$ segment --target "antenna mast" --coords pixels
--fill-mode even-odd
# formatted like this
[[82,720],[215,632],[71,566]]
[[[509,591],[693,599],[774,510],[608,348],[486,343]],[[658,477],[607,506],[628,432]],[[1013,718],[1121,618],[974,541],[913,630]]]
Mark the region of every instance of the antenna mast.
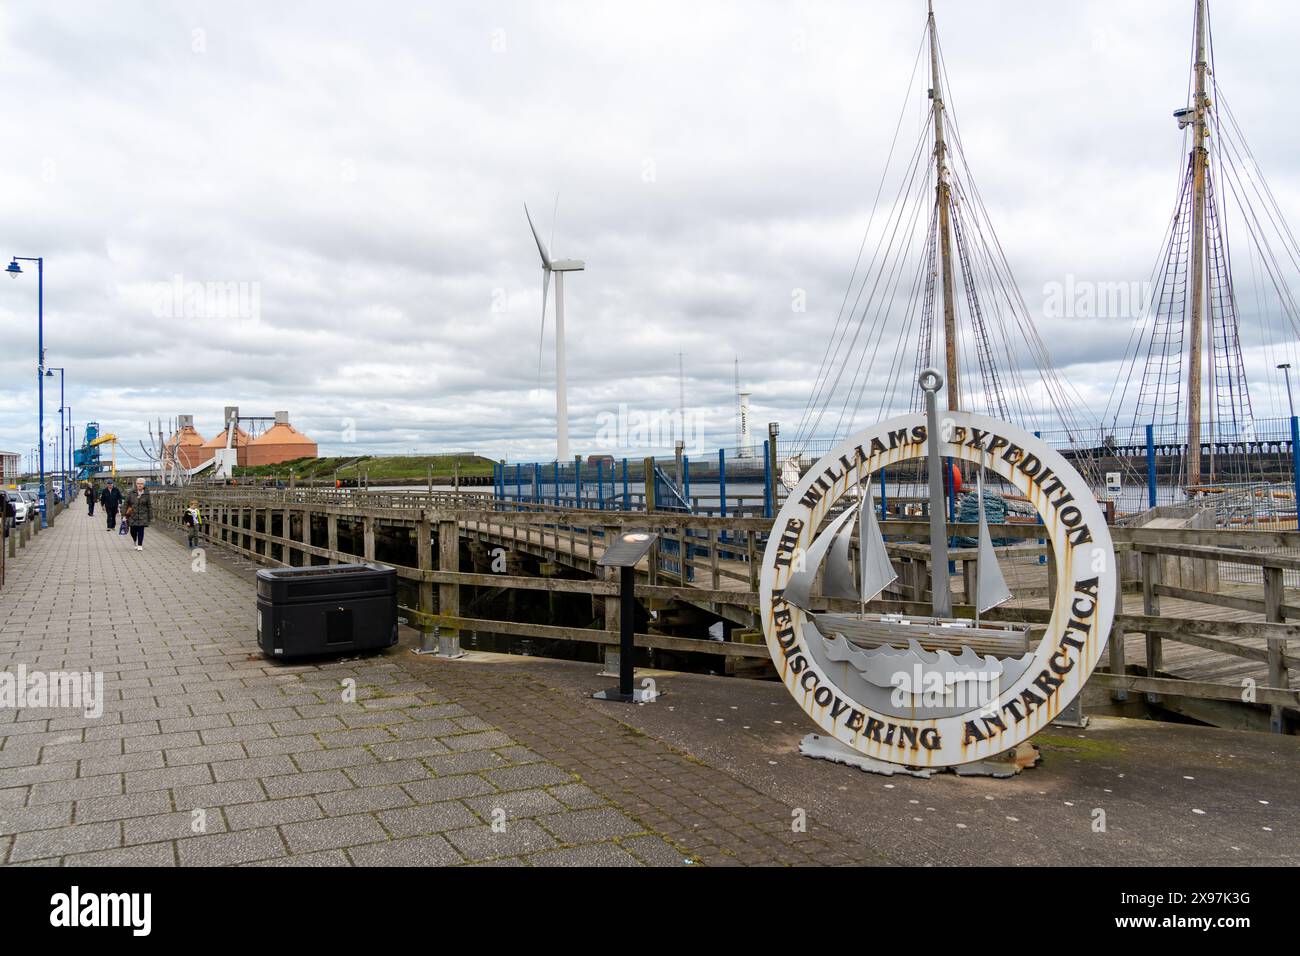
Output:
[[943,281],[943,317],[948,409],[955,410],[959,409],[959,384],[957,358],[954,270],[951,255],[950,222],[950,196],[944,132],[944,108],[939,68],[937,40],[932,0],[928,0],[928,23],[932,76],[930,95],[933,106],[935,134],[936,201],[938,210],[940,265]]
[[685,391],[684,368],[684,353],[678,352],[679,376],[679,424],[684,436],[685,422]]
[[734,385],[736,416],[736,446],[738,450],[742,444],[742,435],[741,414],[740,391],[739,362],[738,355],[734,357]]

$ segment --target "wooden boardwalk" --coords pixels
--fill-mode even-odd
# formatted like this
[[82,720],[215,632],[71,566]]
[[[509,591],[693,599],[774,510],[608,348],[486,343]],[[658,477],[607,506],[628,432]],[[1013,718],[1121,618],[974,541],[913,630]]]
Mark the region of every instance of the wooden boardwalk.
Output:
[[[399,577],[417,585],[419,601],[403,613],[422,626],[616,646],[618,640],[616,584],[598,564],[608,536],[635,528],[655,531],[662,544],[637,567],[637,598],[658,613],[648,633],[635,635],[639,647],[766,661],[759,617],[758,572],[770,522],[759,517],[723,518],[665,512],[633,512],[496,502],[476,496],[351,493],[330,495],[287,489],[237,493],[209,492],[202,506],[213,522],[209,537],[269,563],[295,564],[377,559],[397,567]],[[1300,575],[1300,532],[1116,527],[1113,532],[1124,592],[1107,654],[1090,685],[1121,700],[1136,694],[1191,716],[1237,727],[1242,721],[1224,713],[1244,710],[1249,726],[1283,730],[1300,723],[1300,690],[1292,686],[1291,672],[1300,666],[1300,628],[1286,620],[1300,620],[1300,595],[1283,587],[1286,575]],[[986,615],[989,620],[1018,620],[1040,630],[1047,621],[1053,567],[1034,525],[997,525],[993,536],[1013,542],[997,550],[1015,599]],[[595,626],[559,626],[553,622],[461,616],[459,592],[466,587],[590,595]],[[928,526],[920,520],[891,518],[882,525],[901,578],[874,607],[908,614],[926,613],[929,607]],[[968,614],[975,549],[956,548],[949,555],[959,572],[951,583],[958,614]],[[702,631],[710,616],[731,622],[727,640],[709,639]],[[819,599],[830,610],[856,610],[856,602]],[[470,568],[462,569],[462,548],[448,546],[453,535],[468,545]],[[1231,564],[1236,582],[1221,581],[1216,569]],[[973,537],[975,526],[956,524],[950,532]],[[339,549],[345,529],[355,551]],[[1237,583],[1255,574],[1259,585]],[[401,560],[385,550],[398,546]],[[1251,681],[1253,698],[1242,694]]]

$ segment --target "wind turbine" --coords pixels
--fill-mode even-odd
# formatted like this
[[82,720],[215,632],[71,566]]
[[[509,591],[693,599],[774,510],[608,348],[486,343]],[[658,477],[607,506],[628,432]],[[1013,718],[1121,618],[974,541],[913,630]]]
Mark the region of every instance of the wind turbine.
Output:
[[552,260],[535,227],[525,202],[526,216],[540,254],[543,271],[543,296],[541,329],[539,337],[539,364],[545,325],[547,299],[551,274],[556,273],[556,398],[557,462],[566,462],[569,456],[564,326],[564,276],[566,272],[584,270],[585,264],[582,260],[568,259]]

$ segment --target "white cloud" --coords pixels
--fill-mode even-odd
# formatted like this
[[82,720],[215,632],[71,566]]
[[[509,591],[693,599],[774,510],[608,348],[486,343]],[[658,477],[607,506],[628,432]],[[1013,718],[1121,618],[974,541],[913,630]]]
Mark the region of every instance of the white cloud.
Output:
[[[732,442],[732,357],[739,355],[758,421],[797,421],[835,318],[923,32],[922,3],[869,3],[229,3],[28,5],[7,11],[0,28],[6,252],[47,257],[46,335],[50,364],[66,366],[75,417],[139,439],[148,421],[191,413],[205,436],[217,430],[226,403],[258,415],[282,408],[327,451],[338,450],[342,421],[356,420],[358,450],[471,449],[499,458],[551,454],[552,393],[537,393],[540,274],[521,206],[527,199],[547,237],[555,194],[561,193],[554,252],[586,259],[589,268],[566,283],[574,449],[586,450],[602,411],[678,406],[677,352],[685,352],[686,401],[709,421],[715,441]],[[1182,140],[1169,114],[1184,99],[1191,21],[1190,2],[1044,4],[1021,0],[941,0],[940,33],[967,155],[1025,298],[1070,378],[1101,410],[1128,335],[1041,317],[1043,285],[1071,274],[1124,282],[1147,279],[1172,208]],[[1214,9],[1218,74],[1285,209],[1300,210],[1290,109],[1290,65],[1300,14],[1282,2],[1243,2]],[[34,434],[35,280],[29,276],[0,285],[0,447],[26,451]],[[174,279],[256,286],[257,318],[154,314],[154,292]],[[924,80],[907,107],[905,131],[924,120]],[[1279,411],[1277,384],[1260,374],[1261,410]],[[543,383],[553,372],[552,317],[542,355]],[[794,288],[806,290],[807,313],[790,312]],[[1264,369],[1271,354],[1254,347],[1252,365]]]

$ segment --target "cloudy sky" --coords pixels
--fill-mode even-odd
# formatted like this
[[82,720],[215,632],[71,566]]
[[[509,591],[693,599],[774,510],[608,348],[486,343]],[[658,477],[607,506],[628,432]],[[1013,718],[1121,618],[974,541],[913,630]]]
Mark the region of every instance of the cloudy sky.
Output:
[[[552,319],[548,319],[539,386],[540,263],[522,211],[526,200],[555,254],[588,262],[566,285],[573,450],[596,450],[597,430],[624,406],[648,412],[678,408],[681,360],[686,404],[713,444],[734,442],[734,360],[759,421],[797,422],[824,352],[866,225],[901,106],[906,144],[924,123],[924,80],[903,107],[925,19],[922,0],[831,2],[635,2],[221,3],[10,4],[0,19],[2,255],[45,256],[47,362],[67,369],[68,401],[79,430],[89,418],[131,440],[146,437],[147,422],[191,413],[205,437],[219,429],[224,404],[261,416],[282,408],[329,453],[467,450],[513,459],[554,456]],[[1170,111],[1186,102],[1191,0],[939,0],[939,30],[967,157],[1024,298],[1065,375],[1100,414],[1119,371],[1133,316],[1090,322],[1044,317],[1045,289],[1065,281],[1146,282],[1171,215],[1183,145]],[[1213,7],[1218,77],[1285,214],[1300,222],[1300,133],[1295,124],[1294,50],[1300,35],[1300,12],[1293,3],[1239,0]],[[26,453],[35,443],[35,270],[0,285],[0,448]],[[1242,308],[1257,414],[1276,414],[1285,404],[1252,312]]]

